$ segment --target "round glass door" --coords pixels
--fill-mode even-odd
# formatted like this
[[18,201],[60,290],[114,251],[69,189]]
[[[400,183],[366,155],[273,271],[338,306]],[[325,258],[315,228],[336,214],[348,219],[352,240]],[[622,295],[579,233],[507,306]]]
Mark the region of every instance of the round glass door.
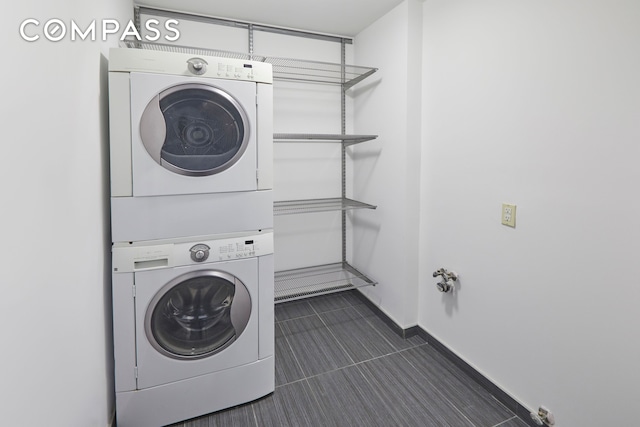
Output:
[[180,359],[195,359],[207,357],[223,350],[236,340],[244,330],[249,320],[251,309],[250,296],[244,284],[235,276],[222,272],[210,270],[187,273],[176,278],[163,287],[153,299],[148,307],[145,320],[145,327],[147,336],[154,348],[169,357]]
[[224,171],[240,160],[247,147],[249,139],[249,125],[245,112],[236,100],[227,93],[215,87],[203,84],[181,84],[163,91],[148,104],[143,113],[140,124],[140,134],[144,147],[154,160],[165,168],[179,174],[191,176],[204,176],[211,175]]

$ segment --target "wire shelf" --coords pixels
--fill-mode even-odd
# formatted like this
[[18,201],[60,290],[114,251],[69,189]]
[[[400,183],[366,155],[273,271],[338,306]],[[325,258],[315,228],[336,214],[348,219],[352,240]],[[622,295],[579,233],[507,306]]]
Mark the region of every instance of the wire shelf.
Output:
[[363,142],[372,140],[377,138],[377,135],[353,135],[331,134],[319,134],[297,133],[275,133],[273,137],[274,142],[327,142],[331,143],[336,142],[340,142],[348,146]]
[[373,286],[378,284],[357,270],[346,262],[341,262],[332,264],[283,271],[275,273],[275,303],[279,303],[320,295],[343,291],[368,286]]
[[328,198],[324,199],[312,199],[300,200],[278,201],[274,202],[274,215],[301,214],[318,212],[343,211],[357,209],[376,209],[377,206],[368,204],[347,198]]
[[377,68],[349,65],[344,65],[337,63],[333,63],[274,57],[266,57],[265,61],[271,63],[273,67],[273,75],[276,80],[294,81],[335,84],[343,85],[345,89],[349,88],[368,77],[377,71]]

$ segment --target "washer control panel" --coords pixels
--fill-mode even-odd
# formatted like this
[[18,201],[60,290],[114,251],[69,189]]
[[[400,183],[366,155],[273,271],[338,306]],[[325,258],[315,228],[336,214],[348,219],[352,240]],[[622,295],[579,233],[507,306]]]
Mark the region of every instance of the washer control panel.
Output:
[[211,249],[211,261],[225,261],[253,257],[264,254],[264,250],[272,247],[272,242],[267,242],[260,238],[261,236],[249,236],[245,238],[233,239],[226,239],[215,242]]
[[[227,261],[249,258],[273,253],[273,233],[271,231],[258,234],[246,234],[241,236],[208,240],[203,240],[194,244],[177,244],[173,252],[185,253],[189,253],[189,259],[186,263],[216,262]],[[176,262],[179,264],[186,262],[176,255]]]
[[273,233],[271,229],[254,233],[243,233],[201,237],[197,240],[181,239],[170,239],[148,242],[122,242],[114,244],[112,251],[113,273],[131,272],[162,268],[168,268],[205,263],[212,263],[239,260],[273,254]]

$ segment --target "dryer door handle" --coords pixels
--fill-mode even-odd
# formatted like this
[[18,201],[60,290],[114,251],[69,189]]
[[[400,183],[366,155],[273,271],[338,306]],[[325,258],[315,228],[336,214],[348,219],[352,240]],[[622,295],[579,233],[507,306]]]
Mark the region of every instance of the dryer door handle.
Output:
[[166,138],[166,123],[159,104],[160,100],[160,95],[156,95],[149,103],[143,112],[140,122],[140,134],[144,147],[154,160],[161,165],[161,151]]

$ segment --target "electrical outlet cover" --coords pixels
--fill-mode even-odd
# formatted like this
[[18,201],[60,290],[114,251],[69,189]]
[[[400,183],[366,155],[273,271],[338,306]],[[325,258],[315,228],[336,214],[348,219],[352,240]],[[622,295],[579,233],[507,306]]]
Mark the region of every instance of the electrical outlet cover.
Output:
[[502,205],[501,224],[508,226],[515,228],[516,220],[516,205],[509,204],[503,203]]

